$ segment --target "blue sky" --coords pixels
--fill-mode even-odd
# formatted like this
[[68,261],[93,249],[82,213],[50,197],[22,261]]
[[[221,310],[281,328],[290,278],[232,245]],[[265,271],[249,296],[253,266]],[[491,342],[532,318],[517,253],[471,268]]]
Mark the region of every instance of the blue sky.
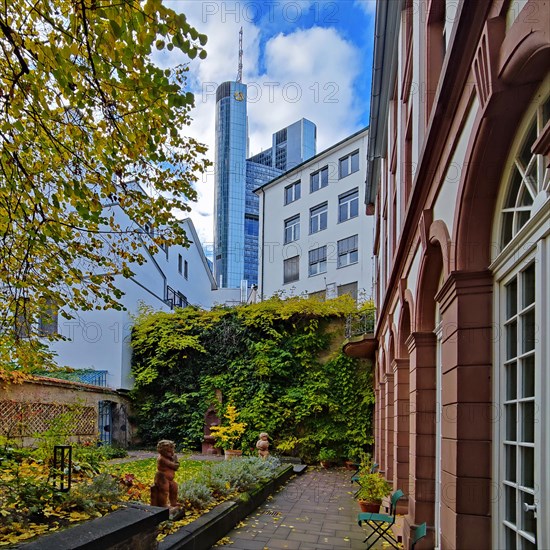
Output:
[[[371,0],[338,0],[334,1],[294,0],[255,1],[173,0],[165,3],[177,11],[185,13],[190,23],[209,38],[206,48],[209,57],[203,61],[196,60],[191,63],[189,84],[196,97],[196,107],[192,113],[193,123],[184,131],[210,146],[209,157],[214,161],[215,88],[223,81],[236,79],[238,60],[238,32],[242,25],[244,34],[244,58],[243,81],[248,84],[249,96],[248,106],[250,154],[254,154],[270,146],[271,133],[303,117],[308,118],[318,126],[317,152],[321,151],[368,124],[372,62],[375,2]],[[199,199],[193,206],[191,215],[203,244],[211,243],[213,230],[213,172],[202,178],[197,187]],[[165,52],[156,60],[167,67],[183,61],[176,52]]]

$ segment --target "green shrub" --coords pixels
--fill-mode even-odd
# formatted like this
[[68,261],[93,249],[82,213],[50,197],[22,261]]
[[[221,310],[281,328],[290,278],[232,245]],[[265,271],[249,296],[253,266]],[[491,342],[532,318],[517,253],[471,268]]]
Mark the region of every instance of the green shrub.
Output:
[[192,507],[200,510],[205,508],[213,501],[211,489],[203,482],[199,479],[190,479],[178,484],[178,496],[179,500]]
[[233,493],[244,493],[253,489],[260,483],[274,478],[279,470],[281,464],[279,460],[271,457],[265,460],[255,457],[247,457],[241,459],[219,462],[201,472],[196,478],[179,483],[178,496],[181,501],[190,506],[197,509],[205,509],[215,498],[224,497]]
[[122,491],[118,482],[111,474],[103,473],[94,477],[90,483],[79,483],[74,486],[70,494],[70,505],[82,510],[89,512],[98,508],[98,504],[114,503],[120,501],[122,496]]
[[124,458],[128,456],[127,450],[121,447],[116,446],[112,445],[102,445],[99,449],[101,453],[105,460],[109,460],[119,458]]
[[323,447],[320,451],[318,457],[319,461],[326,461],[328,462],[337,460],[338,456],[336,451],[334,449]]

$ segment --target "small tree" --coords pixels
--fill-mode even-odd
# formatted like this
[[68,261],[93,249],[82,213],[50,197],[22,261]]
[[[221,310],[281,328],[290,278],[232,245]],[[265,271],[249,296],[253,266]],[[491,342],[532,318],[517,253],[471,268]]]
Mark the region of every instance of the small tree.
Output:
[[236,422],[239,415],[234,405],[229,404],[225,413],[224,417],[227,421],[226,425],[218,426],[210,426],[211,435],[216,439],[216,445],[224,450],[233,450],[239,442],[246,429],[247,423]]

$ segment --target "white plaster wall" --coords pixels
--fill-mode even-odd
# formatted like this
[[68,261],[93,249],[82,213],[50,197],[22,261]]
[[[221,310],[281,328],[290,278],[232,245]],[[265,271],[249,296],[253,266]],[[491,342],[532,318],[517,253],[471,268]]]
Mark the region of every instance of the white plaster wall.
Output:
[[[178,245],[169,248],[168,257],[162,249],[152,258],[148,256],[148,261],[141,266],[133,264],[134,277],[127,279],[121,276],[116,278],[116,286],[125,293],[120,301],[126,310],[118,311],[113,309],[71,312],[75,319],[67,319],[59,315],[58,331],[66,340],[53,342],[50,346],[57,354],[58,365],[79,369],[108,370],[107,383],[109,387],[128,389],[133,385],[130,373],[131,361],[130,334],[133,323],[133,316],[137,314],[140,304],[148,305],[157,311],[171,311],[164,301],[166,284],[183,294],[191,304],[209,308],[213,303],[215,293],[212,289],[213,278],[203,261],[201,246],[190,220],[183,221],[188,237],[193,241],[188,249]],[[188,261],[189,267],[187,280],[178,271],[178,254]],[[123,227],[132,226],[131,222],[119,208],[117,214]]]
[[442,186],[441,186],[433,208],[434,220],[443,220],[446,224],[448,228],[450,236],[452,237],[454,228],[454,217],[457,206],[457,195],[460,182],[465,167],[464,163],[467,151],[468,143],[479,107],[479,103],[477,97],[473,100],[460,135],[446,171]]
[[[404,196],[402,195],[403,167],[404,160],[403,151],[401,144],[404,143],[405,129],[401,115],[402,107],[402,99],[401,92],[403,84],[402,74],[403,75],[405,60],[403,55],[405,38],[404,33],[405,19],[404,12],[402,12],[398,42],[397,71],[396,79],[397,83],[397,99],[398,103],[397,122],[396,172],[395,179],[397,186],[397,198],[396,202],[397,218],[396,231],[398,238],[401,233],[404,220],[402,218],[401,213],[404,209]],[[390,132],[388,132],[388,156],[392,154],[392,137]],[[385,243],[380,243],[381,247]]]
[[[392,313],[393,315],[393,321],[397,329],[399,330],[400,318],[402,308],[401,307],[401,303],[398,299]],[[397,343],[396,341],[396,345],[397,347]]]
[[212,292],[212,305],[237,305],[241,303],[241,292],[240,288],[219,288]]
[[413,167],[412,171],[414,184],[420,153],[420,147],[423,142],[423,130],[424,126],[426,101],[425,92],[426,86],[424,60],[424,34],[425,22],[423,22],[423,11],[419,3],[413,2],[413,29],[412,62],[412,80],[409,100],[412,104],[412,159]]
[[[171,287],[181,291],[187,298],[189,303],[207,309],[211,307],[214,302],[213,283],[209,276],[208,269],[204,264],[202,258],[202,246],[195,231],[191,226],[192,222],[187,219],[183,223],[188,237],[192,242],[188,249],[181,246],[174,246],[169,249],[168,260],[165,259],[165,265],[164,269],[168,279],[168,283]],[[183,260],[188,262],[188,277],[186,280],[183,275],[178,272],[178,254],[182,255]],[[177,289],[172,285],[178,285]]]
[[414,297],[416,297],[416,292],[417,292],[420,264],[422,253],[422,247],[420,244],[415,251],[413,260],[411,266],[407,275],[407,286],[411,291]]
[[68,340],[51,343],[50,347],[57,355],[56,361],[58,365],[79,369],[108,370],[107,385],[113,388],[121,388],[122,358],[122,346],[124,317],[123,312],[115,310],[74,312],[75,318],[71,319],[66,319],[60,316],[58,322],[58,333]]
[[[366,217],[363,201],[365,183],[367,131],[334,149],[316,156],[309,162],[287,173],[284,177],[260,191],[260,244],[261,242],[259,279],[260,292],[266,298],[280,292],[287,296],[322,291],[330,284],[342,285],[357,281],[360,295],[372,296],[372,247],[374,217]],[[359,262],[352,265],[337,269],[337,241],[358,234]],[[338,224],[338,195],[358,187],[359,199],[359,216]],[[309,208],[328,201],[328,222],[325,230],[309,235]],[[327,245],[327,273],[308,277],[309,250]],[[338,180],[338,159],[359,148],[360,167],[359,171]],[[283,279],[284,260],[295,255],[300,255],[300,280],[286,284]],[[300,239],[284,246],[284,221],[300,213]],[[329,186],[310,194],[310,174],[327,165],[329,169]],[[301,199],[284,206],[284,187],[301,179]]]
[[449,48],[450,41],[457,17],[460,2],[457,0],[445,0],[446,7],[445,26],[446,39],[447,51]]

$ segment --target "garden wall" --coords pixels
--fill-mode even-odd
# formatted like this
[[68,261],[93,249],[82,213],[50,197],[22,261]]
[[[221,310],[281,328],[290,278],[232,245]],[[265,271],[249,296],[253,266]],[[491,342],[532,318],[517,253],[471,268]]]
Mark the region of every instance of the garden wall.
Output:
[[23,446],[33,446],[36,442],[35,434],[45,432],[58,416],[69,411],[76,405],[72,425],[66,427],[72,441],[84,441],[98,438],[100,425],[99,413],[100,403],[104,410],[108,409],[110,414],[101,424],[104,431],[110,433],[111,443],[125,447],[132,442],[133,430],[129,421],[130,399],[117,391],[92,385],[46,377],[36,377],[21,384],[11,384],[0,388],[0,434],[16,441]]

